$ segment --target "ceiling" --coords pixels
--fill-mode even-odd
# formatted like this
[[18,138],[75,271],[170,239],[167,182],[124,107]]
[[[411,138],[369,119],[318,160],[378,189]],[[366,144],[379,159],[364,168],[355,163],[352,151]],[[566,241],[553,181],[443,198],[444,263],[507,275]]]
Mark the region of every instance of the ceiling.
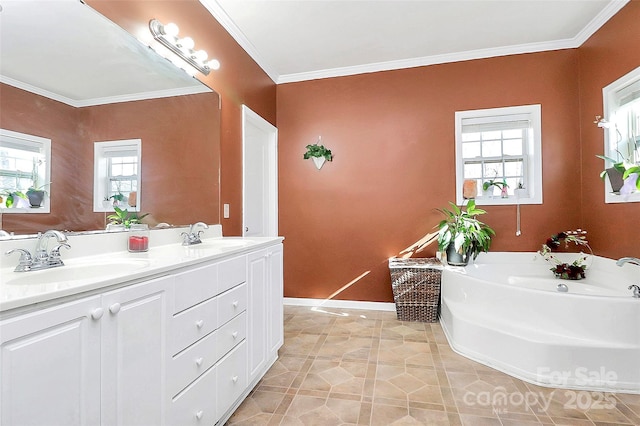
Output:
[[389,0],[199,0],[277,84],[282,83],[490,57],[578,47],[630,0],[415,0],[411,1]]
[[205,92],[211,90],[137,40],[131,35],[78,0],[32,0],[28,1],[0,0],[0,81],[7,84],[78,107],[101,104]]

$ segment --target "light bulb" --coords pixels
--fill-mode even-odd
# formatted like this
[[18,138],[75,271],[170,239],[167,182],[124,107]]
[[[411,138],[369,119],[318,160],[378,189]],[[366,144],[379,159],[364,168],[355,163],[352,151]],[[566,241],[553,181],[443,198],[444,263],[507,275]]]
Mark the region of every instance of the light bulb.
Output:
[[216,59],[212,59],[206,64],[210,69],[214,70],[218,70],[220,67],[220,62]]
[[197,50],[199,51],[194,52],[193,56],[198,60],[202,62],[206,61],[206,60],[208,57],[208,55],[206,51],[202,50]]
[[179,39],[177,43],[180,47],[188,50],[193,48],[195,45],[195,43],[193,39],[189,37],[184,37],[186,38]]
[[163,26],[163,30],[164,34],[170,36],[175,37],[177,36],[179,32],[179,28],[176,24],[172,23],[169,23]]

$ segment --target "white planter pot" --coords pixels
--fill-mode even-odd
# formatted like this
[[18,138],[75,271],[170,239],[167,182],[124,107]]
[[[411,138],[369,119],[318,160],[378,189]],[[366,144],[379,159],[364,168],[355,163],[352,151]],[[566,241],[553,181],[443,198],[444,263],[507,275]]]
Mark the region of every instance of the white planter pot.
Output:
[[325,157],[311,157],[317,169],[320,170],[324,164],[326,160]]

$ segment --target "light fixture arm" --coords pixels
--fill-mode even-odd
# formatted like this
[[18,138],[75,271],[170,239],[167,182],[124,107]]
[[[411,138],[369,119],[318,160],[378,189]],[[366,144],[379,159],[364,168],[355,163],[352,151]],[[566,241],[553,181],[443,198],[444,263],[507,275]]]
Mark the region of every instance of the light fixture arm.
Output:
[[[197,60],[196,52],[192,48],[184,49],[179,46],[177,38],[166,34],[164,25],[156,19],[152,19],[149,23],[150,32],[151,32],[155,40],[159,42],[190,65],[206,76],[209,74],[212,68],[209,64],[201,62]],[[217,67],[213,67],[213,69],[217,69]]]

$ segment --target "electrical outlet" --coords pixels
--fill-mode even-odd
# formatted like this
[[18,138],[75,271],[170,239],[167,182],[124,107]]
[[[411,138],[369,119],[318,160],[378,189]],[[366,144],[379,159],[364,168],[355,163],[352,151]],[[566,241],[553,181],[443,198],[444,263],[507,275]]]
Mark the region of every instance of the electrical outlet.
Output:
[[228,219],[230,217],[229,208],[229,204],[223,204],[223,218]]

